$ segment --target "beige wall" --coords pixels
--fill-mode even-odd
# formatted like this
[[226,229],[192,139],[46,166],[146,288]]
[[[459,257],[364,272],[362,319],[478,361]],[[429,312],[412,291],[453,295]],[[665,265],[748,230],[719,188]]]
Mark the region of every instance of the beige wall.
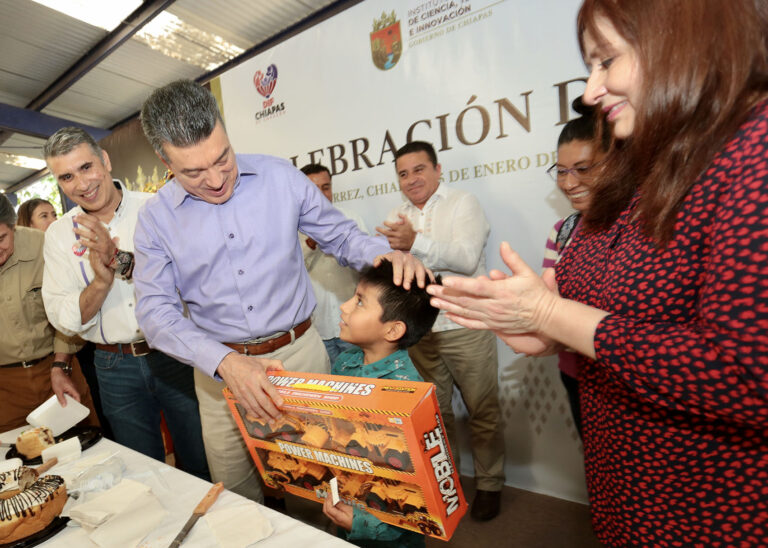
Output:
[[100,144],[109,155],[112,166],[112,175],[125,183],[129,189],[154,192],[161,186],[166,168],[155,154],[144,135],[139,120],[135,119],[119,127],[110,135],[102,140]]

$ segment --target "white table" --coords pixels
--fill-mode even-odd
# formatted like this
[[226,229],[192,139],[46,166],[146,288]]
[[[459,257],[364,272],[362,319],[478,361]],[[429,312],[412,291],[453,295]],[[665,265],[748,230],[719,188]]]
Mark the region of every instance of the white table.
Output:
[[[83,457],[100,453],[116,453],[126,463],[126,470],[123,477],[148,485],[168,513],[157,529],[147,535],[139,546],[143,548],[167,548],[191,515],[194,508],[210,488],[211,484],[168,465],[150,458],[109,440],[103,439],[83,453]],[[324,548],[352,546],[342,540],[259,504],[258,509],[272,524],[274,531],[271,536],[253,545],[258,548],[301,546]],[[69,526],[40,547],[58,547],[99,548],[88,539],[81,527]],[[181,546],[185,548],[213,548],[218,546],[216,540],[204,519],[200,518]],[[249,502],[246,498],[225,490],[218,498],[211,511]],[[0,435],[0,442],[13,443],[20,429]],[[53,467],[49,473],[66,470],[67,464]],[[5,449],[0,452],[0,459],[4,458]]]

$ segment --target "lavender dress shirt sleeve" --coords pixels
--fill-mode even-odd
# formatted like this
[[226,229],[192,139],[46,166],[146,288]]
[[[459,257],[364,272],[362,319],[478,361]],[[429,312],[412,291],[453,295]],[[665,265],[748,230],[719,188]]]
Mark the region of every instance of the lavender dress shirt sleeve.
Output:
[[[137,319],[150,345],[213,376],[221,360],[232,351],[221,342],[240,342],[286,330],[310,317],[316,303],[304,264],[297,231],[312,237],[324,252],[334,255],[341,264],[360,269],[371,263],[376,256],[391,251],[385,239],[367,235],[335,208],[305,176],[287,161],[263,155],[238,155],[237,159],[239,174],[232,197],[223,204],[210,204],[186,193],[176,180],[169,181],[145,206],[140,213],[135,235],[136,263],[134,277],[137,299]],[[188,306],[186,317],[182,301]]]

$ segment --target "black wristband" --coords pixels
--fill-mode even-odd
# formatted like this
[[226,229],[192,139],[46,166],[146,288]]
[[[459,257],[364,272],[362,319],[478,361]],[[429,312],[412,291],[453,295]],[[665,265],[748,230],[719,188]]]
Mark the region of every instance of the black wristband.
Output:
[[60,368],[67,376],[71,375],[72,370],[72,366],[66,362],[62,361],[54,361],[51,366],[52,370],[54,368]]

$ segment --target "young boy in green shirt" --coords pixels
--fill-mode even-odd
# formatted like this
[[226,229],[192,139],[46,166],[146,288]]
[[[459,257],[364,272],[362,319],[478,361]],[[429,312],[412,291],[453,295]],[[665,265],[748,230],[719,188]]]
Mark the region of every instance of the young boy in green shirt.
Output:
[[[378,267],[369,268],[362,273],[354,296],[341,306],[340,338],[357,346],[340,354],[332,367],[332,374],[351,376],[416,381],[423,381],[410,359],[406,349],[419,341],[432,328],[439,311],[429,304],[430,296],[414,283],[409,291],[393,284],[392,264],[384,260]],[[338,526],[342,535],[347,541],[363,547],[425,547],[424,535],[384,523],[364,510],[339,502],[334,507],[329,496],[324,501],[323,512]]]

